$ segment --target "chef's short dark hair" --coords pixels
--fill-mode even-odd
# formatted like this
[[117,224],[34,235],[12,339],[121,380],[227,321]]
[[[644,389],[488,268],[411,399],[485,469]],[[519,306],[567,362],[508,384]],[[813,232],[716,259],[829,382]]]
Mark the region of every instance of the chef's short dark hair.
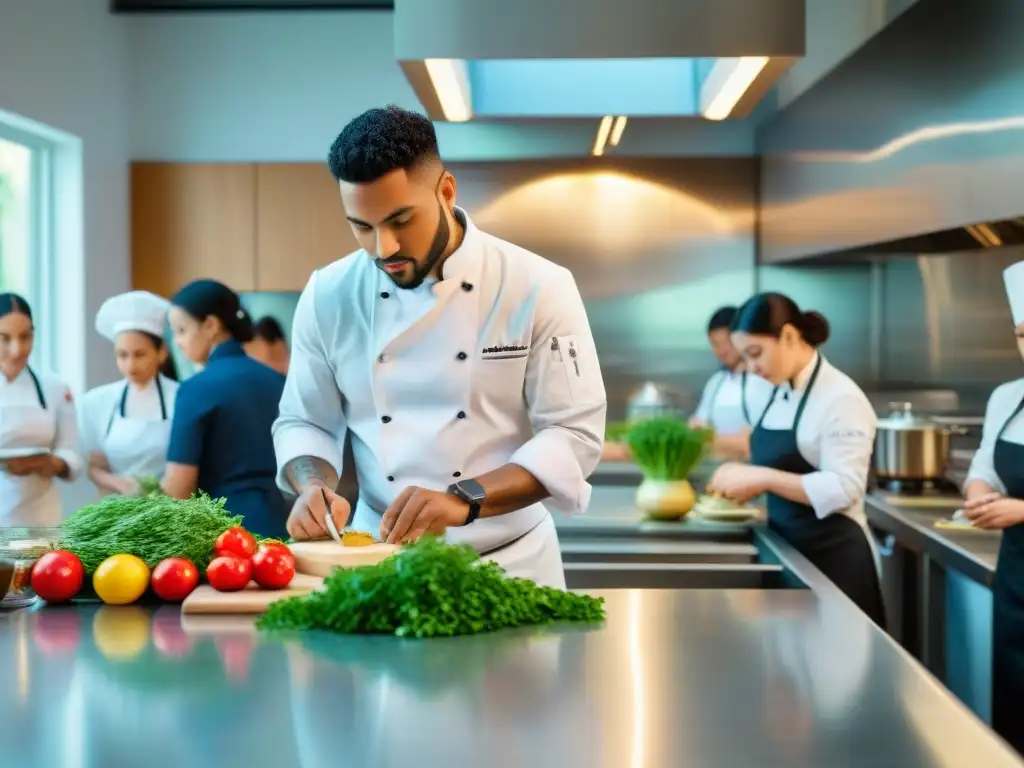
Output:
[[200,322],[211,316],[217,317],[225,329],[235,341],[244,343],[252,341],[255,335],[253,324],[250,316],[242,305],[238,294],[223,284],[213,280],[202,279],[191,282],[178,291],[171,299],[172,305],[179,307]]
[[0,317],[15,313],[22,314],[32,321],[32,312],[29,304],[23,297],[15,293],[8,292],[4,293],[0,293]]
[[347,124],[332,144],[328,158],[328,167],[336,180],[359,184],[372,182],[397,169],[409,170],[427,161],[439,158],[437,139],[432,122],[426,116],[392,105],[382,108],[370,109],[355,118]]
[[724,306],[715,311],[710,318],[707,329],[707,333],[717,330],[730,328],[735,317],[737,310],[736,306]]
[[285,340],[284,332],[279,322],[274,318],[270,316],[265,316],[256,322],[255,327],[255,333],[257,337],[269,343],[273,343]]
[[783,294],[770,292],[757,294],[742,305],[739,309],[732,325],[732,330],[754,335],[759,335],[779,338],[785,325],[792,325],[806,342],[813,347],[818,347],[828,340],[830,333],[830,327],[826,318],[818,311],[804,311],[789,297]]

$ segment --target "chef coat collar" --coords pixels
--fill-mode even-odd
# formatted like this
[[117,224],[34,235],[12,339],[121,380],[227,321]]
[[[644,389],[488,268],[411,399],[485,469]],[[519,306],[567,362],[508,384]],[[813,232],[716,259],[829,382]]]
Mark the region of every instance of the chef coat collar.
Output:
[[216,346],[211,352],[208,359],[208,364],[220,359],[224,358],[237,356],[245,354],[243,346],[239,341],[231,340],[222,343]]
[[812,374],[819,357],[820,353],[815,352],[808,364],[791,380],[781,385],[781,389],[785,392],[798,392],[803,390]]
[[466,281],[470,286],[479,270],[482,245],[482,240],[480,232],[475,226],[465,210],[456,206],[453,213],[465,230],[460,246],[442,263],[441,274],[442,281]]

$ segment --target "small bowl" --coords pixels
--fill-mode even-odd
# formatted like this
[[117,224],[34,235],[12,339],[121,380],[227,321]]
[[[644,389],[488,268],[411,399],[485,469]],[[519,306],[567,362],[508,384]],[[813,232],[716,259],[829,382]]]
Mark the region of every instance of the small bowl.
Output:
[[59,537],[59,530],[54,528],[0,528],[0,609],[25,607],[36,601],[36,596],[30,585],[31,570],[41,556],[52,549]]

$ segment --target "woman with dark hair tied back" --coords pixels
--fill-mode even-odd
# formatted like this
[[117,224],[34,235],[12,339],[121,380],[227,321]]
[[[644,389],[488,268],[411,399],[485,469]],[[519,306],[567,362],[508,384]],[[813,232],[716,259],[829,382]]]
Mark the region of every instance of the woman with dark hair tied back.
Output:
[[248,355],[254,359],[283,374],[287,374],[290,357],[290,350],[283,330],[279,322],[271,316],[264,316],[254,326],[255,338],[244,346]]
[[59,525],[62,517],[61,497],[53,479],[74,480],[84,465],[79,455],[76,413],[70,389],[57,378],[32,368],[28,363],[35,341],[35,328],[30,307],[23,297],[12,293],[1,293],[0,298],[0,527],[51,527]]
[[83,398],[80,409],[80,430],[83,446],[89,459],[89,476],[101,492],[133,495],[138,492],[140,478],[163,476],[178,387],[177,381],[163,373],[169,357],[164,340],[169,302],[164,298],[145,291],[132,291],[112,297],[103,303],[96,317],[95,326],[98,333],[113,343],[118,368],[123,376],[121,380],[91,389]]
[[247,356],[242,346],[254,338],[253,324],[235,292],[217,281],[199,280],[186,285],[171,300],[169,319],[175,343],[189,360],[204,367],[201,371],[181,384],[178,394],[167,457],[168,465],[161,486],[170,497],[187,498],[200,489],[214,498],[225,497],[227,510],[244,518],[244,526],[257,535],[285,538],[288,507],[275,483],[276,461],[270,429],[277,415],[286,377]]
[[829,323],[820,313],[803,311],[790,298],[778,293],[759,293],[740,307],[732,325],[731,339],[750,369],[776,386],[773,395],[750,436],[750,464],[730,463],[718,468],[709,487],[741,502],[766,494],[769,526],[799,551],[883,629],[886,624],[876,559],[863,508],[877,420],[868,398],[854,381],[831,365],[816,349],[829,339]]
[[748,371],[741,356],[731,341],[731,327],[737,312],[736,306],[724,306],[715,311],[708,324],[707,335],[710,348],[722,367],[708,380],[697,408],[690,420],[690,425],[711,427],[715,432],[714,451],[717,456],[732,458],[746,458],[749,450],[749,435],[756,419],[760,415],[772,394],[773,387],[761,377]]

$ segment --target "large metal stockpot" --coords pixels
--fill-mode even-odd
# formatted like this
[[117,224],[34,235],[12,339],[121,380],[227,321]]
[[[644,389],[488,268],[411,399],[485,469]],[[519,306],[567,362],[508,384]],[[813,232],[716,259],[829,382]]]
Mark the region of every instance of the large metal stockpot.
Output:
[[889,416],[879,421],[875,440],[873,462],[876,477],[880,479],[929,481],[941,479],[946,474],[949,464],[951,434],[960,434],[960,428],[942,425],[913,413],[911,403],[890,403],[891,412]]

